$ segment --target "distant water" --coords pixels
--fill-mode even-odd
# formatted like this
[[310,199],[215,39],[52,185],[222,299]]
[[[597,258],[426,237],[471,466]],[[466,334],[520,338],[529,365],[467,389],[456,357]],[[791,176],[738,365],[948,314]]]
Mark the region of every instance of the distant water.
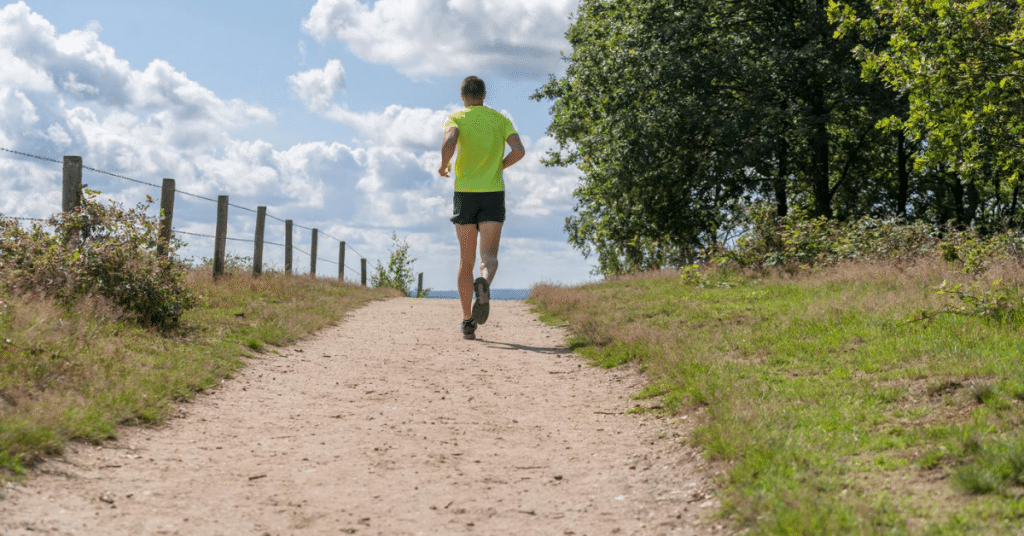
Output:
[[[490,299],[502,301],[515,301],[524,300],[528,298],[530,294],[530,289],[491,289],[490,295]],[[433,299],[459,299],[458,291],[450,290],[435,291],[433,290],[425,297]]]

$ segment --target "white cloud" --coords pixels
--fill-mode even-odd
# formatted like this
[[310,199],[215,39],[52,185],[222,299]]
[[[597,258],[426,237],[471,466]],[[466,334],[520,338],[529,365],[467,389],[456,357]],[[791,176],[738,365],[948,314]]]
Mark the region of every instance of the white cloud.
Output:
[[354,112],[334,101],[335,93],[345,88],[345,72],[340,60],[331,59],[323,69],[312,69],[289,76],[288,83],[310,111],[358,129],[368,144],[389,147],[411,147],[422,148],[439,146],[442,126],[447,116],[457,109],[436,110],[427,108],[411,108],[396,104],[390,105],[382,112]]
[[546,136],[534,142],[527,137],[522,137],[528,156],[505,172],[506,188],[508,192],[507,207],[511,213],[529,217],[546,217],[557,214],[568,215],[571,211],[574,201],[573,193],[578,186],[580,173],[577,168],[549,168],[540,161],[548,152],[557,148],[557,142],[550,136]]
[[520,0],[516,2],[501,0],[378,0],[370,6],[359,0],[318,0],[303,24],[305,29],[319,40],[335,39],[344,42],[352,52],[363,60],[393,66],[407,76],[453,75],[487,71],[501,73],[511,77],[541,78],[561,70],[560,52],[569,49],[564,36],[572,9],[578,4],[578,0]]
[[39,165],[37,161],[0,157],[0,186],[5,194],[0,196],[0,214],[45,218],[60,210],[62,191],[59,168],[49,167]]
[[63,147],[68,146],[72,140],[64,128],[55,123],[50,126],[46,131],[47,137],[57,145]]
[[328,61],[324,69],[313,69],[301,72],[289,77],[288,81],[293,90],[311,111],[322,114],[330,114],[337,105],[332,102],[335,93],[345,88],[345,70],[340,60],[333,59]]
[[163,60],[153,60],[143,72],[131,71],[125,89],[129,96],[131,107],[146,111],[171,111],[176,121],[183,123],[214,122],[222,128],[233,128],[242,127],[259,122],[271,122],[275,119],[267,109],[249,104],[237,99],[226,101],[219,98],[210,90],[191,80]]
[[32,127],[39,119],[35,105],[29,100],[25,94],[20,91],[7,88],[0,88],[0,109],[4,110],[4,121],[9,127],[7,130],[13,133],[19,128],[26,130]]
[[16,85],[27,90],[37,92],[44,92],[53,91],[54,87],[53,81],[47,73],[42,69],[32,65],[23,59],[14,55],[12,51],[8,49],[0,48],[0,65],[4,66],[0,71],[0,87],[10,88]]

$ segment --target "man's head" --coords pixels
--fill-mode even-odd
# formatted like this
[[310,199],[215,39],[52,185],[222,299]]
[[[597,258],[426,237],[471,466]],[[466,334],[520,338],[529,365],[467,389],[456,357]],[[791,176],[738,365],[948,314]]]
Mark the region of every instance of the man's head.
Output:
[[476,76],[469,76],[464,79],[461,86],[461,95],[466,103],[473,103],[482,104],[486,95],[486,88],[483,80]]

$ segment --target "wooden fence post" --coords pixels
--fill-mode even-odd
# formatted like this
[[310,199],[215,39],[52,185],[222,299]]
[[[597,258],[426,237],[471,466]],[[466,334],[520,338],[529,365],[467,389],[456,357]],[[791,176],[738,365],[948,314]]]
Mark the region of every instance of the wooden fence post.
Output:
[[62,211],[66,213],[75,211],[80,205],[82,198],[82,166],[83,164],[81,156],[64,156],[63,163],[63,180]]
[[254,242],[253,269],[253,275],[259,277],[262,272],[263,252],[265,229],[266,214],[267,206],[258,206],[257,211],[257,217]]
[[420,272],[418,276],[418,284],[416,297],[418,297],[422,294],[423,290],[423,272]]
[[310,255],[311,259],[310,264],[310,276],[314,278],[316,277],[316,268],[318,249],[318,229],[314,228],[311,233],[311,248]]
[[361,258],[361,282],[362,286],[367,286],[367,261],[365,258]]
[[218,196],[217,219],[215,239],[215,248],[213,264],[213,272],[214,280],[224,275],[225,267],[226,239],[228,219],[228,210],[229,198],[225,195]]
[[285,273],[289,275],[292,273],[292,240],[293,220],[285,220]]
[[172,229],[173,213],[175,190],[175,180],[171,178],[164,178],[162,183],[160,205],[160,228],[159,233],[161,241],[157,247],[157,255],[164,256],[166,252],[172,236]]
[[345,241],[341,241],[339,249],[339,259],[338,263],[339,267],[338,272],[338,276],[339,282],[344,282],[344,276],[345,248]]

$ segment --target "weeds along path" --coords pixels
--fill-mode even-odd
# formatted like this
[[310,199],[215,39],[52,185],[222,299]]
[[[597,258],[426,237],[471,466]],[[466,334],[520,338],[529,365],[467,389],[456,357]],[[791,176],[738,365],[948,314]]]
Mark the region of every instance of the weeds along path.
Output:
[[641,379],[634,369],[596,370],[564,347],[565,332],[540,323],[523,302],[493,302],[489,323],[479,328],[477,341],[464,341],[458,331],[459,307],[455,300],[395,299],[372,303],[304,342],[253,358],[243,370],[216,390],[180,407],[177,417],[157,428],[125,428],[117,441],[98,446],[71,444],[64,455],[40,465],[25,481],[0,487],[0,534],[148,535],[419,534],[676,534],[722,534],[712,519],[717,506],[703,460],[681,441],[689,431],[688,420],[628,414]]

